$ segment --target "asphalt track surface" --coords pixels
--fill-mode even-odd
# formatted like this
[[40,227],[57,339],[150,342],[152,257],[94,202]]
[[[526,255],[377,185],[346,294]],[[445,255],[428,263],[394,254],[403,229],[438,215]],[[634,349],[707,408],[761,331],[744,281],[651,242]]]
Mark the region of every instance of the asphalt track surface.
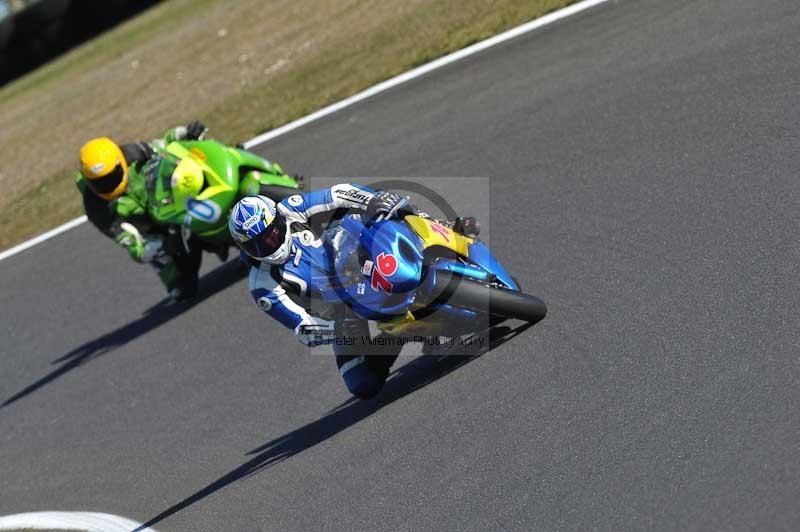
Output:
[[[2,322],[0,400],[13,399],[0,410],[0,514],[49,509],[103,511],[148,521],[161,531],[236,530],[800,530],[800,321],[797,314],[800,272],[800,179],[800,18],[795,1],[639,1],[610,3],[427,76],[271,142],[262,151],[307,176],[490,176],[491,247],[528,290],[547,299],[551,313],[542,321],[477,358],[403,359],[380,399],[352,403],[329,357],[311,355],[252,305],[237,269],[207,259],[204,300],[187,309],[149,309],[163,296],[150,271],[135,265],[87,224],[0,263]],[[467,190],[456,191],[465,211],[481,207]]]

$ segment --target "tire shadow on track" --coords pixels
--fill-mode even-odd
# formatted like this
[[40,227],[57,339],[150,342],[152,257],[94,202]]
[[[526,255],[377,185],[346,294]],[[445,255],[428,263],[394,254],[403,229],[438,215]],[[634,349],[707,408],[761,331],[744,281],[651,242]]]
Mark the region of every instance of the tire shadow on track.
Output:
[[133,532],[140,532],[155,525],[192,505],[238,481],[260,472],[319,444],[372,415],[382,408],[432,383],[519,335],[533,325],[527,323],[514,328],[500,324],[488,330],[489,341],[484,349],[465,356],[462,349],[458,355],[453,354],[458,348],[446,350],[416,358],[393,372],[381,393],[371,400],[361,400],[350,398],[315,421],[260,446],[246,454],[254,457],[215,481],[155,516]]
[[0,409],[4,408],[36,391],[80,366],[146,334],[183,313],[217,293],[247,277],[247,269],[242,267],[239,260],[233,260],[219,266],[201,278],[198,296],[190,302],[172,303],[166,299],[144,311],[142,317],[117,329],[103,335],[72,350],[53,361],[52,365],[62,364],[59,367],[0,403]]

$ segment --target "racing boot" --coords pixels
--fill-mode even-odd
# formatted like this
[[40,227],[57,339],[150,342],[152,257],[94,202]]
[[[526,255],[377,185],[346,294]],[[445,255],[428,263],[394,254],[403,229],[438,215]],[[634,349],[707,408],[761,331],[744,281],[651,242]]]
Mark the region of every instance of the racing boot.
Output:
[[177,266],[172,259],[168,257],[165,257],[152,262],[152,266],[156,271],[167,292],[170,293],[176,288],[178,273]]
[[188,301],[193,299],[197,296],[199,282],[197,276],[185,275],[179,275],[176,288],[171,291],[170,294],[177,302]]
[[175,262],[169,258],[165,262],[153,263],[154,268],[155,268],[171,299],[178,302],[189,300],[196,296],[198,288],[198,280],[196,276],[186,275],[181,275]]
[[374,343],[366,359],[367,366],[377,374],[382,380],[386,380],[389,374],[390,369],[399,356],[402,349],[402,343],[396,338],[385,333],[381,333],[373,339]]

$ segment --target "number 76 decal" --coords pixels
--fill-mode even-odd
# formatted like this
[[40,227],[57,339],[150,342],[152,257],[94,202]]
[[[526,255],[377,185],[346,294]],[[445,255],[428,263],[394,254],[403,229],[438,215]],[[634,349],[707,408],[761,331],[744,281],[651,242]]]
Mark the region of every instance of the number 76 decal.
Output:
[[397,258],[391,254],[387,254],[382,252],[376,257],[377,261],[373,269],[371,279],[371,288],[377,292],[379,288],[388,293],[392,293],[393,285],[387,278],[395,274],[398,268]]

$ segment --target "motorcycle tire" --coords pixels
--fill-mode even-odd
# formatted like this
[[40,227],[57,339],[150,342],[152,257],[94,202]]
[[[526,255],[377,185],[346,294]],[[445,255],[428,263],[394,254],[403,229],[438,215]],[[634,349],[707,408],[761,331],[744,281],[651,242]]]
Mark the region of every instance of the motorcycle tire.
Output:
[[434,290],[437,295],[434,301],[473,310],[487,312],[492,316],[526,321],[532,323],[536,323],[540,321],[546,316],[547,310],[546,304],[540,298],[521,292],[481,283],[461,276],[439,271],[437,275],[436,284]]

